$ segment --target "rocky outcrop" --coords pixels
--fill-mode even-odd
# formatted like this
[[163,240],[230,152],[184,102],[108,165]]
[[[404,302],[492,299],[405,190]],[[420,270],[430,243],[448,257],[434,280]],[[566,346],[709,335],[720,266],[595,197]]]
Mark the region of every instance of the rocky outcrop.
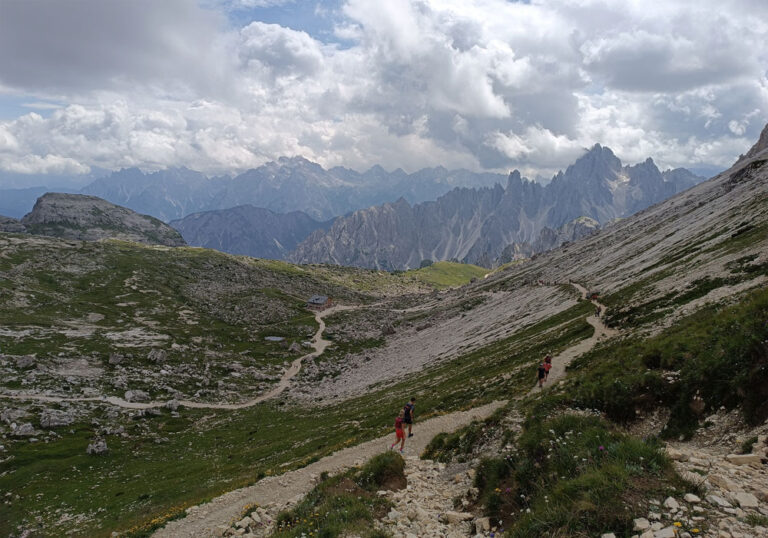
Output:
[[547,186],[524,179],[517,170],[510,174],[505,188],[455,189],[433,202],[411,205],[405,200],[357,211],[346,217],[337,219],[328,232],[316,231],[300,244],[289,259],[298,263],[330,263],[390,270],[416,268],[423,259],[442,260],[456,259],[465,262],[489,266],[543,251],[594,232],[594,223],[604,223],[633,214],[690,186],[690,176],[679,170],[670,172],[667,180],[651,159],[633,166],[624,166],[609,148],[596,145],[564,172],[559,172]]
[[285,214],[276,213],[267,209],[255,207],[251,205],[241,205],[234,208],[196,213],[179,220],[173,221],[169,224],[180,232],[188,244],[222,251],[230,253],[270,259],[282,259],[313,231],[330,227],[331,222],[319,222],[305,213],[297,211]]
[[7,217],[0,215],[0,232],[17,233],[23,233],[26,231],[26,227],[18,220],[13,218]]
[[76,194],[48,193],[39,198],[32,211],[20,220],[28,233],[79,240],[94,241],[111,238],[140,243],[173,246],[182,246],[186,244],[178,232],[154,217],[139,214],[96,197]]

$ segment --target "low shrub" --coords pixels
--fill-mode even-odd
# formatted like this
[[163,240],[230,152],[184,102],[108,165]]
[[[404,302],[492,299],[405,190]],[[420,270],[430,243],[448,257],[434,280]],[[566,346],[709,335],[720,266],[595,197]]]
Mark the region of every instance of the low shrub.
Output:
[[352,470],[330,478],[325,474],[321,477],[321,481],[295,508],[278,514],[274,537],[289,538],[310,536],[324,538],[354,535],[364,538],[385,538],[388,534],[374,528],[373,524],[375,520],[384,516],[391,506],[390,501],[377,495],[376,491],[382,489],[400,489],[405,486],[404,460],[398,453],[388,452],[373,457],[361,468]]
[[600,409],[612,420],[623,422],[634,420],[638,411],[652,409],[662,405],[670,408],[671,414],[665,436],[691,435],[698,426],[700,418],[724,405],[727,409],[740,408],[748,424],[758,424],[768,418],[768,289],[762,289],[748,295],[738,304],[726,307],[716,305],[707,307],[685,318],[656,336],[644,339],[635,338],[618,341],[599,347],[580,357],[569,366],[568,396],[558,402],[583,408]]
[[505,536],[523,537],[536,536],[571,536],[592,535],[610,529],[617,534],[631,534],[633,517],[647,512],[647,499],[668,493],[672,486],[685,486],[673,470],[661,449],[661,444],[655,440],[643,441],[618,432],[606,420],[592,416],[565,415],[555,419],[530,421],[519,439],[519,451],[505,458],[483,460],[477,469],[475,484],[480,490],[479,500],[486,514],[498,521],[509,532]]

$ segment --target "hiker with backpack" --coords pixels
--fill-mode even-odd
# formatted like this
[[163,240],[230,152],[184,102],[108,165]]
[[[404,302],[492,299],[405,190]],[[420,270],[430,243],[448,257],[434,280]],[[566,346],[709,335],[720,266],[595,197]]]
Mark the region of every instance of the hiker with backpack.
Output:
[[538,383],[540,388],[543,388],[543,384],[545,380],[547,373],[547,371],[545,367],[545,363],[542,361],[539,365],[538,367],[537,374]]
[[548,380],[548,376],[550,371],[552,367],[552,357],[549,353],[545,356],[544,361],[545,375],[544,379],[545,383]]
[[401,410],[395,420],[395,429],[396,439],[394,443],[390,446],[390,450],[393,450],[399,441],[401,445],[399,450],[402,454],[404,448],[405,440],[405,433],[403,428],[404,416],[404,410]]
[[408,425],[408,437],[413,437],[412,428],[414,417],[415,406],[416,398],[412,397],[409,402],[405,405],[403,409],[404,415],[404,423]]

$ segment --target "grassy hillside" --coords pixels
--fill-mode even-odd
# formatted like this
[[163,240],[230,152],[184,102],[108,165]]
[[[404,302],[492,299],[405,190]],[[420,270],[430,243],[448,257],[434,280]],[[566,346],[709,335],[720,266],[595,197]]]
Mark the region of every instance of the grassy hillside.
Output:
[[[287,350],[289,342],[301,344],[315,329],[314,318],[302,308],[305,296],[324,291],[340,302],[363,303],[381,300],[359,289],[411,292],[433,288],[403,282],[402,276],[344,268],[295,266],[279,262],[248,259],[195,248],[166,249],[118,242],[89,243],[0,235],[0,313],[6,321],[0,334],[0,370],[3,375],[0,391],[50,389],[56,394],[122,396],[126,390],[145,390],[153,400],[187,397],[199,401],[241,401],[269,386],[289,359],[298,355]],[[584,302],[481,348],[457,353],[457,357],[396,382],[388,382],[350,400],[320,409],[297,405],[287,397],[239,411],[163,409],[150,412],[120,409],[101,402],[61,403],[32,403],[3,400],[4,408],[14,411],[12,422],[30,423],[37,432],[33,441],[11,435],[10,422],[0,422],[3,445],[0,467],[0,490],[12,492],[8,503],[0,505],[0,534],[16,533],[21,529],[37,529],[40,535],[107,535],[115,529],[139,536],[186,507],[271,474],[296,468],[336,450],[388,432],[394,414],[408,397],[418,393],[421,419],[511,395],[531,385],[532,365],[545,351],[561,349],[592,334],[584,318],[592,308]],[[75,422],[63,427],[43,428],[40,415],[48,409],[71,413]],[[439,300],[442,315],[462,316],[483,302],[462,300],[455,304]],[[97,436],[106,438],[110,452],[101,456],[86,455],[86,448]],[[148,358],[153,349],[161,349],[168,355],[159,362]],[[31,367],[16,360],[23,355],[33,356]],[[264,341],[266,335],[284,336],[284,342]],[[109,363],[113,354],[124,356],[119,364]],[[377,308],[374,315],[387,317],[387,310]],[[343,357],[331,346],[330,357]]]
[[420,269],[407,271],[404,276],[409,277],[439,289],[467,284],[474,279],[482,279],[489,271],[484,268],[470,264],[466,264],[443,261],[439,261]]

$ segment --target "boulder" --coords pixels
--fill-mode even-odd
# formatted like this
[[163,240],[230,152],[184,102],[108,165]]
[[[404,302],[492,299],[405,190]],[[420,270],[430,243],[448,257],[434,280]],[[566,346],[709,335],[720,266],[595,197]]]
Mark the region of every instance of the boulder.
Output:
[[476,532],[489,532],[491,528],[490,519],[489,517],[480,517],[475,522],[475,528]]
[[733,464],[737,465],[760,464],[761,462],[761,458],[759,454],[731,454],[726,456],[726,460]]
[[149,395],[145,391],[139,390],[130,390],[126,391],[124,397],[126,401],[131,402],[144,402],[149,400]]
[[740,491],[732,494],[731,499],[737,503],[742,508],[758,508],[758,500],[753,494]]
[[686,502],[696,504],[694,503],[699,503],[702,501],[701,500],[698,496],[694,494],[688,493],[689,494],[685,494],[684,499]]
[[470,513],[466,512],[462,512],[448,511],[442,517],[447,523],[454,524],[474,519],[474,515]]
[[89,444],[86,450],[87,454],[94,455],[99,455],[107,453],[108,449],[106,441],[103,439],[98,439]]
[[25,423],[19,426],[12,430],[12,435],[15,437],[29,437],[33,436],[37,433],[31,423]]
[[122,354],[116,353],[110,353],[109,357],[108,362],[111,365],[118,365],[122,363],[123,362],[125,358]]
[[24,369],[32,367],[35,365],[35,360],[34,356],[30,355],[20,356],[15,358],[16,366],[20,369]]
[[152,349],[147,356],[148,360],[155,362],[163,362],[167,359],[167,355],[164,350],[156,349]]
[[75,421],[75,417],[65,411],[46,409],[41,413],[40,422],[41,427],[46,428],[53,428],[71,425]]
[[728,501],[723,498],[719,496],[714,494],[709,494],[706,498],[711,504],[716,505],[722,508],[732,508],[732,505]]
[[689,455],[686,453],[672,447],[666,447],[667,456],[671,459],[675,461],[679,461],[683,462],[688,461]]
[[294,342],[289,346],[288,351],[290,352],[297,353],[301,353],[301,348],[299,344]]
[[668,497],[663,503],[664,507],[665,507],[671,510],[675,510],[679,509],[680,506],[678,502],[672,497]]
[[711,474],[707,479],[710,483],[724,490],[729,491],[736,491],[739,489],[738,485],[728,478],[724,476],[716,474]]
[[650,528],[650,522],[645,518],[638,518],[633,520],[633,531],[644,531]]
[[668,527],[664,528],[654,532],[654,538],[674,538],[678,535],[676,529],[673,525]]
[[241,529],[245,529],[249,527],[250,525],[254,523],[254,521],[251,517],[247,516],[242,519],[236,522],[235,526]]

